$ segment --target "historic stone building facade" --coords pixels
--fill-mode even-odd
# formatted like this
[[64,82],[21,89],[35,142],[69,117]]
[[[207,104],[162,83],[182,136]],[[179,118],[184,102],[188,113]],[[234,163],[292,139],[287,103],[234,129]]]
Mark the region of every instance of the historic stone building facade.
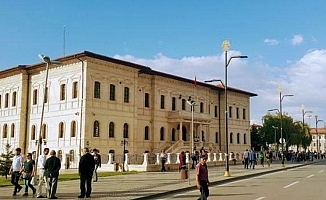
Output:
[[[42,138],[42,148],[46,147],[57,150],[62,163],[71,167],[76,167],[79,159],[80,148],[86,146],[99,149],[102,155],[113,153],[123,154],[123,140],[127,141],[126,152],[133,154],[140,154],[144,152],[158,152],[164,149],[168,152],[191,151],[191,108],[186,101],[194,101],[194,144],[197,149],[203,147],[212,152],[225,152],[225,119],[224,87],[197,82],[194,86],[194,81],[169,74],[156,71],[148,67],[107,57],[86,51],[57,59],[63,63],[59,66],[50,65],[47,86],[45,94],[43,125],[40,125],[44,94],[45,78],[45,63],[23,66],[19,66],[0,72],[0,139],[1,152],[7,142],[14,148],[20,147],[26,152],[36,152],[40,134]],[[229,140],[229,151],[240,152],[250,147],[250,98],[256,94],[233,88],[228,88]],[[107,158],[103,156],[104,163]]]

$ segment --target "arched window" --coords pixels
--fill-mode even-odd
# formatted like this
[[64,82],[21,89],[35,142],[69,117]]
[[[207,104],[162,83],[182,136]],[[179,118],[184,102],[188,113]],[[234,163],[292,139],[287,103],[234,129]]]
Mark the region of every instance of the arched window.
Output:
[[7,124],[4,124],[3,127],[3,138],[7,138],[8,134],[7,136],[8,133],[7,130],[8,132],[8,128]]
[[46,87],[45,95],[45,99],[44,103],[48,103],[48,96],[49,90],[48,92],[48,87]]
[[184,99],[182,99],[182,110],[186,110],[186,100]]
[[202,133],[202,142],[206,142],[205,134],[203,130],[201,133]]
[[12,138],[15,137],[15,125],[13,122],[11,125],[11,136]]
[[109,124],[109,138],[114,138],[114,134],[115,135],[114,133],[115,129],[114,131],[115,126],[114,128],[114,124],[115,123],[111,122]]
[[115,85],[114,84],[110,84],[110,99],[111,101],[115,101]]
[[72,87],[72,98],[77,98],[78,96],[78,82],[76,81],[77,82],[73,82]]
[[5,96],[5,108],[8,108],[9,106],[9,93],[6,93]]
[[75,159],[75,151],[74,150],[70,150],[69,155],[70,153],[70,161],[72,161],[72,163]]
[[240,144],[240,133],[237,133],[237,144]]
[[31,130],[31,140],[35,140],[36,138],[36,126],[34,125],[32,125]]
[[43,124],[42,127],[42,139],[46,139],[47,132],[47,128],[46,124]]
[[129,134],[129,126],[126,122],[123,127],[123,138],[128,138]]
[[230,143],[233,143],[233,132],[231,132],[230,135]]
[[165,138],[164,137],[164,127],[161,127],[160,130],[160,139],[162,142]]
[[112,161],[115,161],[115,151],[111,149],[110,151],[109,149],[109,154],[112,154]]
[[100,135],[100,134],[99,130],[100,132],[99,121],[95,120],[97,121],[94,121],[93,128],[93,137],[99,137]]
[[33,105],[36,105],[37,104],[38,96],[38,91],[39,90],[35,89],[33,91]]
[[61,122],[59,124],[59,130],[58,137],[60,138],[64,138],[64,124],[65,123]]
[[204,103],[202,101],[200,104],[200,113],[203,113],[204,111]]
[[176,140],[175,135],[175,128],[172,128],[171,137],[171,141],[175,141]]
[[71,132],[70,136],[72,137],[76,137],[76,133],[77,129],[76,121],[72,121],[71,124]]
[[149,128],[150,127],[146,126],[144,132],[144,140],[149,140]]
[[130,96],[129,92],[129,88],[128,87],[124,87],[124,103],[129,103],[129,94]]
[[63,153],[62,150],[59,150],[58,153],[58,157],[60,160],[61,161],[62,161],[62,157]]
[[12,107],[15,107],[16,105],[17,97],[17,93],[15,90],[12,95]]
[[66,99],[66,84],[61,84],[60,87],[60,99],[61,101]]
[[174,97],[172,97],[172,109],[173,111],[176,110],[176,98]]
[[247,144],[246,136],[246,132],[243,137],[244,144]]

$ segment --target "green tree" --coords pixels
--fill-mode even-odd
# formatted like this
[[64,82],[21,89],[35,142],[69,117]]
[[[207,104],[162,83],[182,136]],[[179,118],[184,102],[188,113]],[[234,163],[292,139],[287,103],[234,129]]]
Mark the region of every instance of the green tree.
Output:
[[264,146],[265,143],[262,141],[264,141],[263,136],[260,131],[261,127],[257,125],[252,125],[251,128],[250,132],[251,136],[251,148],[255,150],[256,151],[260,151],[262,146]]
[[1,175],[6,177],[6,180],[10,168],[12,164],[12,159],[14,155],[12,150],[11,149],[11,145],[7,143],[4,148],[6,148],[5,149],[4,153],[1,154],[0,167],[0,173]]

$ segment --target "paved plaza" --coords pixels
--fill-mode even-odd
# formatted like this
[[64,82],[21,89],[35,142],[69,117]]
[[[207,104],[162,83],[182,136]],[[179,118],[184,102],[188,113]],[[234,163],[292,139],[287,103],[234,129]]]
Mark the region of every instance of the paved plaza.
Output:
[[[190,170],[190,186],[188,179],[182,180],[179,172],[175,171],[167,172],[146,172],[137,174],[106,177],[100,177],[99,182],[93,182],[93,186],[92,199],[112,199],[116,200],[135,199],[159,199],[162,193],[177,191],[185,191],[196,187],[195,181],[194,170]],[[263,167],[259,165],[254,169],[243,169],[243,165],[230,165],[230,169],[231,177],[224,177],[225,168],[222,166],[209,168],[209,172],[210,182],[213,184],[218,184],[228,182],[232,180],[241,179],[252,176],[271,172],[300,166],[304,163],[286,163],[285,168],[281,167],[281,163],[277,162],[268,167]],[[57,195],[59,199],[76,199],[79,194],[79,180],[69,181],[59,182]],[[23,192],[21,191],[18,196],[13,197],[12,194],[13,186],[8,187],[0,187],[0,199],[29,199],[36,198],[32,196],[26,197],[22,197]]]

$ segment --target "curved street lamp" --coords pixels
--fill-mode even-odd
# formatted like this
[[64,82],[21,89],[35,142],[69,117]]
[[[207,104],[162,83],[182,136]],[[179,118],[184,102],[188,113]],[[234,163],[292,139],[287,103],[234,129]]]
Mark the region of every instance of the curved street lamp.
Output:
[[279,98],[280,110],[279,108],[280,114],[280,129],[281,137],[282,153],[282,167],[285,167],[284,162],[284,143],[283,134],[282,117],[282,102],[284,98],[284,97],[288,97],[295,96],[291,94],[283,95],[282,94],[283,89],[282,86],[279,86],[278,89],[279,94]]
[[[50,64],[59,65],[63,63],[59,61],[56,61],[52,60],[47,56],[42,55],[44,54],[38,54],[39,58],[45,63],[46,63],[46,71],[44,87],[43,96],[42,108],[40,122],[39,134],[38,141],[42,141],[42,128],[44,115],[44,111],[45,103],[47,99],[48,95],[47,94],[47,86],[48,78],[49,66]],[[36,159],[36,164],[38,161],[39,154],[40,156],[42,152],[42,142],[38,142],[37,152]]]
[[226,152],[225,156],[226,162],[226,170],[224,175],[225,177],[229,177],[231,176],[229,170],[229,161],[228,136],[228,116],[227,91],[227,69],[232,59],[237,58],[248,58],[248,56],[239,55],[235,56],[232,56],[228,59],[227,55],[230,45],[229,41],[225,40],[222,44],[223,51],[225,52],[225,87],[224,85],[225,93],[225,134]]
[[317,142],[317,157],[319,160],[319,151],[320,147],[319,142],[319,137],[318,133],[317,128],[318,123],[324,121],[320,119],[318,121],[318,115],[315,115],[316,124],[316,128]]

